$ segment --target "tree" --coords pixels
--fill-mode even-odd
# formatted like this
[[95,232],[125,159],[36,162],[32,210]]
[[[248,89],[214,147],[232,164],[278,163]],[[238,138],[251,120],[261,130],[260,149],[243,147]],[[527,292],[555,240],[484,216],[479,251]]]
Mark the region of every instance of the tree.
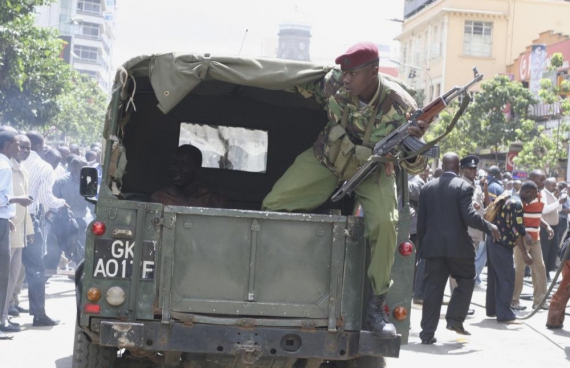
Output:
[[497,155],[500,147],[504,147],[515,141],[527,141],[539,134],[534,122],[528,118],[529,107],[537,102],[532,93],[519,82],[511,82],[508,77],[500,75],[481,84],[481,91],[476,96],[475,101],[471,103],[464,117],[468,133],[464,136],[473,139],[478,147],[493,148]]
[[59,38],[56,30],[34,26],[33,17],[34,6],[50,4],[53,0],[7,0],[0,2],[0,122],[20,126],[32,127],[47,124],[58,112],[57,96],[69,87],[70,75],[70,68],[59,56],[62,49],[62,42]]
[[59,112],[54,118],[53,125],[58,131],[63,132],[76,143],[80,144],[87,145],[100,140],[102,136],[103,127],[108,99],[107,95],[97,84],[95,80],[84,74],[73,71],[73,76],[70,84],[70,88],[56,98],[56,102],[58,106]]
[[[439,143],[441,153],[454,152],[458,154],[461,157],[474,152],[477,146],[475,140],[465,138],[468,137],[469,129],[467,121],[464,114],[457,122],[453,130],[444,138]],[[444,133],[459,108],[458,103],[453,103],[445,110],[441,112],[437,121],[432,124],[425,137],[426,142],[432,141]]]
[[[523,149],[515,159],[515,163],[529,169],[541,168],[545,170],[548,175],[553,175],[560,160],[567,158],[567,149],[565,145],[566,136],[570,130],[570,126],[562,120],[564,117],[570,115],[570,101],[565,97],[570,91],[570,82],[564,80],[559,86],[550,79],[541,79],[540,83],[541,87],[538,94],[541,102],[550,106],[550,118],[559,120],[558,126],[547,133],[544,126],[539,126],[538,129],[539,134],[534,136],[523,147]],[[556,78],[556,70],[563,65],[563,58],[561,53],[556,53],[552,55],[549,69]]]

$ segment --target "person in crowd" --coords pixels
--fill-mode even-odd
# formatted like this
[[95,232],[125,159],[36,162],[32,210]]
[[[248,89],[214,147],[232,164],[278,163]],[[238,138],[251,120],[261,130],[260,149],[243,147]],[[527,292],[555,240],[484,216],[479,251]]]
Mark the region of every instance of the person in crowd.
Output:
[[432,179],[436,179],[440,177],[443,173],[443,169],[440,167],[439,167],[435,169],[432,176]]
[[[16,205],[16,215],[11,219],[14,228],[10,236],[10,259],[9,278],[6,299],[1,317],[2,321],[1,325],[10,328],[8,316],[11,315],[19,315],[19,311],[13,307],[10,315],[9,310],[10,301],[20,277],[22,257],[22,250],[26,242],[33,240],[33,226],[26,206]],[[20,198],[28,198],[28,185],[27,174],[20,164],[23,157],[28,157],[30,144],[29,139],[24,135],[18,135],[17,138],[21,147],[28,147],[27,154],[22,151],[15,153],[11,156],[13,192],[14,196]],[[12,330],[19,330],[19,326],[13,326]]]
[[47,270],[56,271],[58,266],[62,251],[63,246],[58,242],[77,242],[78,257],[82,259],[84,252],[87,225],[86,218],[88,211],[88,203],[83,196],[80,195],[79,190],[80,173],[82,168],[88,165],[86,160],[81,157],[76,157],[70,162],[69,172],[63,177],[57,180],[53,187],[53,193],[55,197],[64,199],[77,223],[78,227],[78,236],[75,240],[75,233],[73,239],[57,239],[54,233],[50,232],[48,236],[47,248],[47,253],[44,259],[44,264]]
[[69,149],[70,149],[70,153],[72,154],[81,156],[81,151],[79,145],[75,144],[70,144]]
[[454,153],[446,153],[442,160],[443,175],[438,179],[428,182],[421,191],[418,215],[418,238],[422,255],[426,260],[426,267],[424,285],[424,295],[420,337],[423,344],[432,344],[437,341],[434,335],[439,321],[445,286],[450,275],[457,283],[450,300],[446,313],[447,329],[451,330],[463,335],[471,335],[464,328],[463,323],[467,315],[474,287],[476,273],[474,259],[475,255],[474,244],[468,232],[468,226],[477,229],[495,237],[500,236],[496,226],[483,219],[473,208],[473,198],[474,188],[466,181],[459,178],[459,157]]
[[514,181],[512,180],[508,180],[505,186],[505,191],[509,191],[512,192],[514,188]]
[[70,150],[69,147],[65,146],[61,146],[57,148],[60,153],[62,158],[60,164],[55,168],[55,172],[56,178],[60,178],[64,176],[66,172],[67,163],[67,159],[70,154]]
[[557,185],[556,178],[550,177],[545,180],[541,195],[545,204],[542,213],[542,217],[547,224],[551,227],[554,232],[554,236],[549,238],[547,230],[542,227],[540,231],[541,247],[546,270],[547,283],[551,281],[549,272],[556,270],[556,261],[560,242],[558,238],[559,210],[563,202],[565,202],[567,197],[565,196],[557,199]]
[[[523,239],[526,250],[530,255],[532,259],[531,270],[533,289],[533,308],[541,301],[546,294],[547,287],[545,266],[542,255],[540,233],[540,227],[546,228],[547,232],[547,238],[553,238],[554,232],[550,226],[542,218],[542,214],[545,204],[541,196],[541,192],[544,187],[544,183],[546,179],[544,171],[538,169],[532,171],[528,178],[537,185],[539,192],[536,198],[529,204],[523,207],[523,215],[526,234]],[[523,252],[516,247],[514,250],[515,274],[515,284],[511,306],[515,310],[523,310],[527,307],[520,305],[520,296],[523,286],[524,271],[526,264]]]
[[518,193],[520,190],[522,185],[522,181],[517,179],[513,181],[513,193]]
[[22,164],[29,174],[29,195],[35,200],[29,209],[34,227],[34,241],[28,244],[23,250],[22,259],[26,272],[26,277],[28,282],[29,312],[33,317],[33,326],[51,326],[56,325],[60,322],[47,316],[45,309],[45,268],[43,262],[43,246],[44,240],[42,232],[42,212],[47,209],[54,208],[59,208],[66,205],[65,200],[54,197],[52,190],[55,179],[52,166],[43,160],[38,153],[43,151],[44,139],[40,133],[31,131],[26,134],[31,143],[31,151],[29,157]]
[[151,197],[151,201],[165,205],[205,207],[221,208],[225,207],[225,199],[221,194],[206,187],[196,181],[202,166],[202,154],[200,150],[194,146],[190,145],[182,145],[176,149],[172,157],[170,165],[170,169],[172,185],[154,192]]
[[552,297],[549,308],[546,325],[547,329],[559,329],[563,328],[563,323],[565,319],[566,310],[568,302],[570,299],[570,255],[567,254],[567,249],[570,245],[570,240],[566,240],[560,252],[561,262],[563,263],[562,270],[562,279],[557,290]]
[[62,160],[62,157],[59,151],[60,150],[54,149],[56,148],[51,148],[44,153],[43,159],[52,166],[52,167],[54,171],[58,167]]
[[[20,248],[20,251],[12,253],[14,255],[20,254],[20,272],[16,279],[8,310],[8,314],[12,316],[19,316],[20,313],[29,313],[29,310],[20,305],[19,297],[25,277],[25,269],[22,260],[23,247],[28,243],[32,243],[34,239],[33,234],[33,225],[28,209],[26,209],[27,221],[25,224],[25,229],[16,226],[15,232],[11,240],[11,248]],[[18,162],[19,172],[24,174],[25,178],[25,194],[29,195],[29,173],[20,165],[29,157],[31,150],[31,143],[26,135],[21,132],[17,137],[20,143],[20,152],[18,156]],[[21,216],[22,208],[19,206],[15,207],[17,212],[15,223],[18,223]],[[13,179],[15,191],[17,189],[17,175],[13,169]],[[25,232],[24,240],[20,245],[19,240],[23,238],[20,233]],[[11,263],[15,266],[17,264]]]
[[85,152],[85,160],[90,164],[92,164],[96,163],[97,155],[97,154],[95,151],[89,150]]
[[4,314],[4,309],[8,296],[8,287],[10,275],[11,263],[10,234],[14,229],[14,224],[10,221],[16,214],[16,205],[29,206],[33,200],[26,196],[17,196],[14,194],[11,158],[16,158],[19,153],[19,143],[16,132],[8,130],[4,130],[0,132],[0,306],[2,313],[0,323],[0,339],[12,339],[3,332],[15,332],[20,331],[20,326],[10,321],[7,314]]
[[418,248],[417,229],[417,214],[419,203],[419,197],[421,190],[428,180],[430,172],[429,166],[421,173],[415,176],[408,183],[410,211],[410,239],[416,247],[416,264],[414,280],[414,294],[413,299],[415,304],[421,304],[423,299],[423,282],[425,267],[425,260],[421,256]]
[[485,197],[485,206],[487,206],[492,202],[500,195],[504,192],[504,188],[501,182],[501,174],[500,169],[496,166],[492,166],[488,168],[487,186],[483,188]]
[[567,197],[567,188],[568,186],[566,182],[557,182],[558,192],[561,198],[566,195],[566,200],[563,201],[559,213],[559,222],[557,230],[559,242],[560,246],[561,246],[565,239],[568,228],[568,215],[570,212],[570,202]]
[[502,174],[502,178],[507,180],[508,181],[512,181],[512,176],[511,172],[506,171]]
[[[467,181],[474,189],[472,201],[474,209],[480,216],[484,216],[485,211],[484,200],[484,195],[482,189],[475,181],[477,174],[477,167],[479,163],[479,157],[472,155],[463,158],[460,162],[461,174],[461,178]],[[481,284],[481,280],[480,276],[487,260],[487,256],[485,244],[485,233],[469,226],[468,231],[474,243],[476,253],[475,258],[476,277],[475,284],[477,286]]]
[[494,222],[501,234],[500,239],[495,239],[488,242],[488,274],[486,296],[486,314],[490,317],[496,317],[497,321],[508,324],[520,324],[512,308],[511,304],[515,281],[515,274],[513,260],[513,248],[518,248],[526,265],[531,265],[533,261],[526,248],[523,239],[526,233],[524,222],[523,203],[529,204],[538,196],[538,187],[533,181],[526,181],[521,187],[519,194],[514,194],[509,197],[498,212]]

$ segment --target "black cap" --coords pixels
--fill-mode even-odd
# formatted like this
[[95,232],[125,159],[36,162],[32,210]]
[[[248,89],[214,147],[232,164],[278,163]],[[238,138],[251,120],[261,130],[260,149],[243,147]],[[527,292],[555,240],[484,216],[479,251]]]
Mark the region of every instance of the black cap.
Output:
[[475,168],[477,167],[479,162],[479,158],[477,156],[473,155],[471,155],[464,157],[460,162],[460,168]]

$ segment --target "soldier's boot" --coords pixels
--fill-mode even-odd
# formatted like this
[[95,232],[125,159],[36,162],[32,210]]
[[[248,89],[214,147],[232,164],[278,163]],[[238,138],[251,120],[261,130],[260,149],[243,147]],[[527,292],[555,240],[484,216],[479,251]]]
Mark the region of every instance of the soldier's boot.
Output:
[[386,294],[381,295],[371,295],[370,297],[366,315],[366,322],[369,328],[375,336],[384,339],[396,338],[396,329],[394,325],[390,323],[385,308],[385,302]]

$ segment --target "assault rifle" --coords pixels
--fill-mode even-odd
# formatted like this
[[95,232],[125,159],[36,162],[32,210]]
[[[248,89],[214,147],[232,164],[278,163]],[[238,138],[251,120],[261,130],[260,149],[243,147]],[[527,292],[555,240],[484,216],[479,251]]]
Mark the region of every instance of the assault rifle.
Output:
[[[473,68],[474,76],[473,80],[461,87],[456,86],[443,95],[438,97],[422,108],[414,112],[408,122],[399,127],[376,144],[373,150],[373,154],[362,166],[355,174],[352,178],[344,182],[340,189],[330,198],[335,202],[341,199],[347,194],[351,194],[358,185],[368,177],[371,173],[375,171],[382,161],[387,161],[386,157],[390,156],[397,160],[400,153],[397,148],[402,146],[406,147],[410,154],[408,158],[418,152],[422,155],[435,158],[439,158],[439,146],[433,145],[428,148],[423,146],[427,145],[417,138],[409,134],[408,128],[412,126],[418,127],[418,121],[429,122],[453,101],[453,100],[462,95],[467,98],[466,94],[471,87],[482,80],[484,75],[479,73],[477,68]],[[461,109],[458,114],[462,113]],[[457,115],[454,120],[459,117]]]

